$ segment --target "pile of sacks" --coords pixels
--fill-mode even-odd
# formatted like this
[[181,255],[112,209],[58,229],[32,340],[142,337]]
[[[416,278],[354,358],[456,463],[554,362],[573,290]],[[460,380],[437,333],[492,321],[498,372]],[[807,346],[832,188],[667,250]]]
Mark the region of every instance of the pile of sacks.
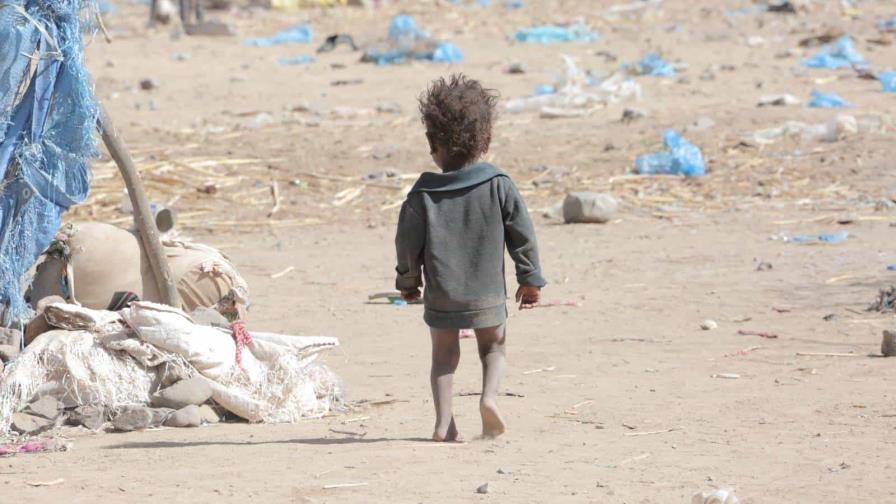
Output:
[[108,426],[125,432],[159,426],[188,427],[217,422],[224,416],[255,422],[294,422],[303,418],[318,417],[340,407],[343,394],[340,379],[325,365],[315,362],[320,352],[339,345],[336,337],[300,337],[245,331],[248,337],[236,338],[225,320],[212,310],[198,311],[192,316],[178,309],[149,302],[135,302],[121,311],[94,310],[63,302],[46,305],[43,315],[53,329],[36,337],[16,358],[8,363],[0,379],[0,434],[33,434],[67,423],[97,430]]

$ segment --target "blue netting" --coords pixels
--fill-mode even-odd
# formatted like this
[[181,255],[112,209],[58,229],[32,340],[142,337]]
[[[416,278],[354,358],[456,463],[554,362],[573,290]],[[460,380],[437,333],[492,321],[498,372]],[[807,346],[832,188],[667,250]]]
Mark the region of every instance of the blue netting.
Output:
[[71,206],[85,200],[89,187],[89,161],[97,155],[95,132],[97,109],[90,80],[83,63],[82,33],[91,23],[96,6],[94,0],[0,0],[0,86],[0,308],[3,312],[2,323],[9,326],[30,312],[22,293],[23,276],[53,238],[60,224],[62,214]]

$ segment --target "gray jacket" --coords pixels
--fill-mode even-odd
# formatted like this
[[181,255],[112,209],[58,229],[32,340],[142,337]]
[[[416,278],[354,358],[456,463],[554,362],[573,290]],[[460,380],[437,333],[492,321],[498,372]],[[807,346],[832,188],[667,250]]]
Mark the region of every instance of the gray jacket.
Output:
[[492,327],[503,324],[507,318],[506,302],[507,294],[504,276],[504,244],[516,266],[518,284],[542,287],[546,283],[541,274],[535,233],[525,203],[510,178],[491,164],[479,163],[451,172],[422,174],[402,206],[396,239],[397,259],[396,289],[410,290],[427,285],[424,291],[425,321],[430,327],[454,329]]

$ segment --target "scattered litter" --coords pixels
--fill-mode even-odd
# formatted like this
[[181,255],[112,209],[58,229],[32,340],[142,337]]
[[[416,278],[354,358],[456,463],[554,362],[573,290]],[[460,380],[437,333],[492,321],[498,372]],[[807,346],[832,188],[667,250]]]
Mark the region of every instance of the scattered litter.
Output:
[[879,290],[878,297],[865,311],[872,311],[885,313],[890,312],[896,312],[896,286],[891,286],[888,288]]
[[862,357],[863,355],[852,353],[830,352],[796,352],[795,356],[816,357]]
[[675,427],[667,429],[652,431],[636,432],[632,432],[624,433],[624,436],[631,437],[650,435],[662,434],[667,433],[678,431],[683,429],[680,427]]
[[769,271],[773,269],[773,267],[772,263],[764,261],[762,261],[757,264],[756,270],[759,271]]
[[724,354],[724,357],[728,357],[745,356],[753,352],[762,348],[762,346],[750,346],[752,347],[745,348],[732,353]]
[[558,25],[543,25],[526,28],[519,30],[515,36],[516,41],[527,43],[548,44],[568,42],[591,42],[597,40],[599,36],[596,32],[592,31],[586,24],[578,23],[564,26]]
[[535,87],[533,94],[535,96],[539,96],[553,94],[556,92],[556,87],[552,85],[548,84],[540,84]]
[[840,108],[849,106],[850,104],[841,97],[835,93],[827,94],[817,90],[814,90],[810,93],[812,97],[808,104],[809,107],[814,108]]
[[286,275],[295,270],[295,266],[289,266],[283,270],[273,274],[269,275],[269,278],[274,279],[280,278]]
[[298,56],[280,58],[277,60],[277,64],[290,66],[297,65],[303,65],[311,63],[316,61],[315,57],[308,55],[296,55]]
[[351,48],[352,51],[357,51],[358,47],[355,43],[353,37],[347,34],[334,34],[327,37],[322,45],[317,48],[317,53],[321,53],[330,52],[336,49],[340,45],[345,45]]
[[889,71],[885,72],[881,72],[877,75],[881,83],[882,87],[885,92],[896,93],[896,71]]
[[630,99],[639,100],[641,96],[641,86],[622,72],[615,73],[596,86],[592,86],[593,81],[587,73],[579,69],[574,59],[566,55],[561,55],[566,65],[566,76],[564,82],[555,86],[556,92],[552,94],[520,98],[508,100],[504,103],[505,112],[514,113],[539,110],[555,117],[562,115],[559,111],[568,110],[576,111],[575,116],[590,112],[591,109]]
[[584,192],[569,192],[563,203],[562,210],[565,223],[605,223],[610,221],[617,213],[619,205],[618,201],[611,195],[606,193]]
[[661,76],[674,76],[676,73],[674,67],[664,60],[662,57],[655,53],[650,53],[644,57],[641,61],[637,62],[634,66],[635,71],[640,75]]
[[523,372],[522,374],[527,375],[539,373],[544,372],[548,372],[553,371],[557,368],[554,366],[550,366],[548,367],[535,369],[533,370]]
[[478,494],[488,494],[490,491],[490,484],[487,482],[478,487],[476,490],[477,495]]
[[701,322],[700,327],[701,329],[706,331],[713,330],[718,328],[718,324],[715,320],[708,319]]
[[844,35],[831,44],[824,46],[820,52],[813,56],[802,60],[802,65],[809,68],[821,68],[836,69],[857,66],[863,66],[867,65],[865,58],[857,52],[851,39],[848,35]]
[[425,60],[448,63],[455,63],[463,60],[463,55],[459,48],[450,42],[437,40],[418,28],[416,22],[411,16],[401,15],[393,18],[390,23],[387,39],[374,42],[366,47],[361,62],[372,62],[378,65],[399,64],[414,60]]
[[778,335],[773,333],[751,330],[741,329],[737,331],[737,335],[746,336],[757,336],[768,339],[777,339]]
[[284,44],[298,44],[311,43],[313,36],[312,28],[306,24],[302,24],[284,30],[271,37],[263,38],[252,38],[244,40],[244,44],[248,46],[259,47],[266,47]]
[[513,469],[506,467],[501,467],[497,469],[497,474],[505,475],[509,475],[514,474],[514,473]]
[[755,131],[748,140],[761,144],[771,144],[783,138],[794,138],[798,139],[825,142],[836,142],[848,136],[857,134],[880,133],[884,131],[884,120],[881,115],[869,114],[857,116],[840,114],[825,123],[810,124],[794,121],[789,121],[778,127]]
[[4,444],[0,444],[0,457],[8,457],[23,454],[37,453],[58,452],[67,451],[70,447],[70,443],[60,441],[53,439],[47,439],[43,438],[24,442]]
[[890,357],[896,355],[896,331],[884,330],[882,336],[881,351],[882,355],[886,357]]
[[877,22],[877,28],[881,31],[893,32],[896,31],[896,17],[893,18],[881,20]]
[[681,137],[677,132],[667,129],[663,134],[666,151],[657,153],[641,155],[636,160],[635,165],[637,173],[644,175],[664,174],[669,175],[701,176],[705,174],[705,168],[703,156],[701,150]]
[[742,375],[735,373],[721,373],[717,374],[714,374],[710,376],[711,378],[726,379],[740,379]]
[[760,107],[773,106],[793,106],[801,104],[801,100],[794,96],[789,94],[781,94],[777,95],[766,95],[761,97],[756,105]]
[[845,230],[843,230],[833,233],[808,234],[794,235],[784,239],[793,243],[804,244],[823,243],[836,244],[844,242],[849,236],[849,232]]
[[724,488],[722,489],[695,493],[692,497],[691,504],[739,504],[740,502],[731,489]]
[[890,271],[896,271],[896,264],[889,264],[886,269]]

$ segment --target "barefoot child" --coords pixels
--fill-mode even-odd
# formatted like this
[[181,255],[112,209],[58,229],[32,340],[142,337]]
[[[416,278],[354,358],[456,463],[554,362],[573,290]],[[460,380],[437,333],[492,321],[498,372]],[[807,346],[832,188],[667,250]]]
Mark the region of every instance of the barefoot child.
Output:
[[516,265],[516,276],[519,286],[516,297],[521,309],[536,306],[545,282],[541,275],[535,234],[526,206],[510,178],[490,164],[476,161],[489,149],[497,96],[461,74],[434,81],[420,99],[420,109],[432,157],[442,173],[424,173],[413,187],[401,209],[396,239],[397,257],[397,287],[406,301],[418,300],[425,278],[424,319],[430,328],[432,344],[431,384],[436,413],[433,439],[437,441],[457,441],[458,433],[452,412],[453,376],[460,358],[459,331],[465,328],[474,328],[483,370],[483,385],[480,404],[483,437],[497,437],[505,431],[505,424],[497,408],[499,382],[505,366],[505,345],[507,312],[504,270],[504,245]]

